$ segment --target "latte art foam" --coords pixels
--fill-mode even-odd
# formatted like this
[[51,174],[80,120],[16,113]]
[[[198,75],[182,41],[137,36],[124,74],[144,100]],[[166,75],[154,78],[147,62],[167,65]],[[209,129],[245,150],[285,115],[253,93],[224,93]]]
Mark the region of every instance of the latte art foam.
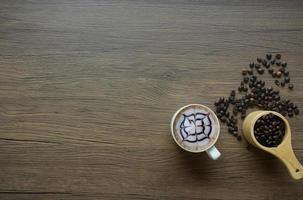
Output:
[[209,113],[205,113],[199,112],[198,113],[194,113],[188,116],[184,114],[183,115],[183,120],[180,125],[180,135],[182,136],[183,140],[192,143],[199,142],[209,138],[210,134],[212,130],[212,121],[210,120]]
[[177,143],[181,146],[187,150],[194,152],[198,152],[203,151],[213,145],[216,140],[218,135],[219,123],[217,119],[214,115],[214,113],[206,108],[199,106],[190,106],[184,108],[178,113],[177,113],[173,124],[174,132],[174,136]]

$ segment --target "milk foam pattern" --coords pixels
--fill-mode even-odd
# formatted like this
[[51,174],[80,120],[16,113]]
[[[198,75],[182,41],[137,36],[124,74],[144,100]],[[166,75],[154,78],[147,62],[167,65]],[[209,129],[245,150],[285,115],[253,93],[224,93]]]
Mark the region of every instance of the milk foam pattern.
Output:
[[182,137],[183,141],[188,141],[186,142],[194,143],[202,141],[209,138],[210,135],[212,131],[212,122],[209,117],[210,113],[206,113],[198,112],[199,113],[194,113],[189,115],[183,114],[183,120],[180,125],[180,134]]

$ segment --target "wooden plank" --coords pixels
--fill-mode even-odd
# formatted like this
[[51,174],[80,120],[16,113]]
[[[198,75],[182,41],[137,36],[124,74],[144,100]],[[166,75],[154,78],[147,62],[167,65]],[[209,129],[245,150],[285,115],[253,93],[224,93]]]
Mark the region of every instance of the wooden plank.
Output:
[[[200,103],[213,107],[213,102],[219,97],[228,95],[230,90],[237,87],[241,79],[240,71],[258,56],[264,56],[266,52],[279,53],[287,60],[295,90],[290,92],[282,89],[281,93],[303,108],[303,71],[302,67],[303,18],[301,1],[276,2],[236,1],[117,1],[113,0],[103,1],[4,1],[0,5],[0,181],[0,199],[300,199],[303,194],[302,181],[291,181],[284,166],[277,159],[255,149],[247,150],[245,141],[239,142],[229,135],[223,125],[217,147],[222,151],[222,159],[213,162],[204,155],[186,153],[179,149],[170,136],[169,123],[174,112],[181,106],[192,103]],[[290,120],[293,136],[293,146],[298,159],[303,163],[303,128],[301,124],[303,117],[300,115]],[[273,81],[265,76],[268,85]]]

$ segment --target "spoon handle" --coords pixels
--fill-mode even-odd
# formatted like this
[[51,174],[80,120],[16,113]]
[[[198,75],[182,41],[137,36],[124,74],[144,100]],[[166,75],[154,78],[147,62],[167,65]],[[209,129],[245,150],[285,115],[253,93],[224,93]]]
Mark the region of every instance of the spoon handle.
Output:
[[279,149],[276,154],[279,159],[285,164],[290,174],[293,179],[299,179],[303,178],[303,167],[296,157],[292,149],[293,148],[288,148],[290,149]]

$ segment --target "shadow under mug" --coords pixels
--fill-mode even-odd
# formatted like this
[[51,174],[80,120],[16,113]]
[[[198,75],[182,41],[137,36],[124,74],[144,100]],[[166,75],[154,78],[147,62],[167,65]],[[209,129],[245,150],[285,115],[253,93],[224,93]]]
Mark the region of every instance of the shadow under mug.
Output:
[[[214,146],[216,142],[219,137],[220,131],[220,126],[219,121],[217,117],[213,111],[209,108],[208,107],[201,104],[190,104],[183,107],[176,111],[171,120],[171,133],[174,140],[178,146],[179,146],[186,151],[193,153],[197,153],[206,152],[209,157],[213,160],[217,160],[221,155],[221,154],[215,146]],[[186,110],[191,108],[196,108],[207,111],[212,117],[214,125],[215,126],[216,126],[215,132],[216,130],[215,136],[216,137],[212,138],[210,144],[208,144],[206,148],[201,149],[193,151],[180,144],[176,137],[176,131],[175,126],[177,122],[177,117],[185,111]]]

